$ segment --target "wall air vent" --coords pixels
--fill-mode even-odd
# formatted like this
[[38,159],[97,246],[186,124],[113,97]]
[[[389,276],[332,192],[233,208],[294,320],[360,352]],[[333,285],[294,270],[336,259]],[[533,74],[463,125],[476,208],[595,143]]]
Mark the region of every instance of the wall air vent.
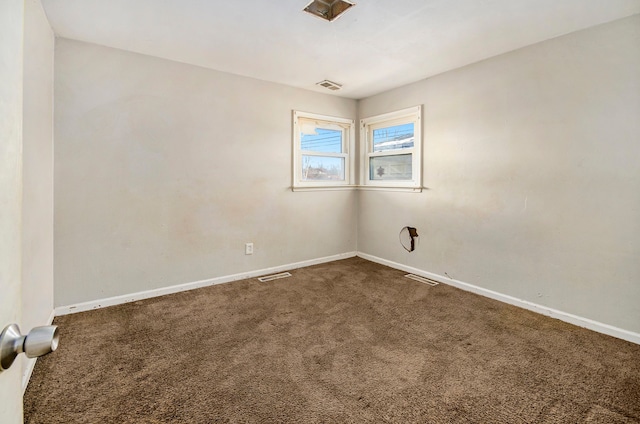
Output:
[[326,80],[319,82],[315,84],[321,86],[330,90],[336,91],[341,89],[343,85],[327,80]]
[[321,18],[330,22],[333,21],[343,14],[348,9],[355,5],[349,1],[339,0],[314,0],[305,7],[304,11]]

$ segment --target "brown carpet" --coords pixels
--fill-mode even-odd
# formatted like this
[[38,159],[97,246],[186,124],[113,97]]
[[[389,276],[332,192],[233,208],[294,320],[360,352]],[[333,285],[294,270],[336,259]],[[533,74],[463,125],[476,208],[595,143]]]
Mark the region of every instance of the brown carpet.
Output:
[[444,285],[433,287],[402,277],[405,273],[357,258],[292,271],[293,277],[266,283],[250,279],[104,309],[55,318],[61,334],[60,350],[39,360],[25,396],[25,423],[580,423],[640,423],[640,346],[580,328]]

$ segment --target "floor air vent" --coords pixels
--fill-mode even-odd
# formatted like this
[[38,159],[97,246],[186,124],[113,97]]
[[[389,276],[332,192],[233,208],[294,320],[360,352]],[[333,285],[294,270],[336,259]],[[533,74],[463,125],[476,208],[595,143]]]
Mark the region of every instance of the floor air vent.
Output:
[[261,277],[257,279],[261,282],[266,282],[284,278],[290,277],[293,275],[288,272],[284,272],[282,273],[274,274]]
[[431,286],[435,286],[439,284],[437,281],[424,277],[413,274],[408,274],[404,276],[419,282],[427,284]]

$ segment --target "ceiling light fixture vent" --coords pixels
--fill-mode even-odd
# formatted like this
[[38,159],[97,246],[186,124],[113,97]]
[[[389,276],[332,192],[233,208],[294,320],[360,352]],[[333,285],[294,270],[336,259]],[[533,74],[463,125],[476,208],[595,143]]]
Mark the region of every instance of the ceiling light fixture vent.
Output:
[[315,84],[321,86],[330,90],[336,91],[341,89],[343,85],[327,80],[326,80],[319,82]]
[[305,7],[304,11],[328,21],[331,22],[336,19],[355,4],[349,1],[339,0],[314,0]]

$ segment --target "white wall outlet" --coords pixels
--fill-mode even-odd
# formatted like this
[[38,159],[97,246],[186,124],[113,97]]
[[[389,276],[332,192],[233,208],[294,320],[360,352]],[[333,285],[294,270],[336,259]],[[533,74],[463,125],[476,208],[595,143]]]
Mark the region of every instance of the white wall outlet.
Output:
[[245,254],[248,255],[252,255],[253,253],[254,248],[253,243],[246,243],[245,246]]

